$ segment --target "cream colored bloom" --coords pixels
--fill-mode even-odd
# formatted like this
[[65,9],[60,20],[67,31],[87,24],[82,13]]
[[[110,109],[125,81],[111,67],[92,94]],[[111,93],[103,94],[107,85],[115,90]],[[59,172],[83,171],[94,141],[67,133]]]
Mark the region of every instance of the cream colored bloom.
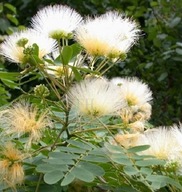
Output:
[[128,124],[129,128],[131,128],[132,132],[134,133],[139,132],[143,132],[145,127],[145,123],[142,121],[135,121],[135,122]]
[[68,95],[68,96],[70,103],[75,110],[81,115],[97,117],[108,115],[113,114],[111,115],[116,115],[116,112],[123,106],[123,102],[120,95],[120,91],[117,86],[114,85],[107,81],[106,79],[88,78],[76,84],[69,90]]
[[[169,128],[172,130],[173,137],[175,137],[179,143],[182,148],[182,125],[180,122],[179,125],[174,124],[174,125]],[[182,156],[182,152],[181,150],[181,154]],[[182,157],[181,158],[182,160]]]
[[145,104],[141,105],[139,109],[144,115],[143,121],[144,120],[149,120],[151,116],[152,112],[152,107],[150,103],[146,102]]
[[2,157],[1,156],[0,163],[0,183],[2,183],[10,187],[15,188],[16,185],[19,185],[23,183],[24,177],[24,172],[22,164],[22,161],[25,156],[17,149],[15,147],[12,143],[7,143],[1,151],[0,153]]
[[113,58],[123,57],[129,50],[134,43],[135,43],[138,38],[138,34],[139,30],[137,24],[133,21],[130,19],[125,17],[121,14],[117,12],[113,12],[111,11],[104,14],[102,15],[93,19],[92,18],[88,18],[80,27],[76,29],[76,33],[75,38],[85,49],[89,54],[94,56],[96,55],[108,57]]
[[119,82],[119,78],[117,78],[117,83],[116,82],[116,81],[114,82],[114,79],[110,81],[115,84],[120,84],[119,85],[121,92],[121,94],[123,98],[126,102],[127,106],[131,107],[131,106],[137,109],[138,107],[142,106],[148,102],[150,102],[152,99],[152,93],[150,89],[147,84],[141,81],[137,78],[133,77],[134,78],[128,78],[130,77],[126,78],[121,78]]
[[138,140],[140,136],[140,135],[139,133],[135,133],[131,134],[127,133],[129,134],[117,134],[114,138],[116,142],[126,148],[128,148],[136,146]]
[[81,15],[71,8],[67,6],[63,5],[55,5],[51,6],[51,5],[40,10],[32,19],[32,27],[37,31],[45,34],[45,35],[55,39],[65,38],[69,38],[72,37],[73,34],[72,34],[76,27],[78,27],[78,26],[82,20],[82,19]]
[[174,130],[164,127],[157,127],[159,128],[152,129],[148,131],[145,132],[143,136],[138,141],[137,145],[150,145],[150,148],[142,152],[142,154],[155,156],[156,158],[165,160],[169,161],[173,160],[179,161],[179,156],[181,156],[180,151],[182,150],[182,146],[180,146],[178,141],[175,136],[174,138],[173,131]]
[[5,133],[10,134],[16,134],[19,136],[24,135],[22,134],[28,133],[29,135],[28,145],[30,145],[32,141],[36,141],[40,139],[43,131],[46,127],[51,126],[51,122],[47,115],[47,113],[43,113],[39,114],[39,111],[34,107],[27,102],[18,102],[20,103],[15,103],[12,107],[8,108],[5,113],[1,116],[0,121],[1,126],[5,129]]
[[27,30],[15,33],[7,37],[0,47],[0,54],[6,57],[9,61],[17,63],[25,63],[26,61],[26,57],[25,52],[31,52],[32,46],[33,44],[37,44],[39,47],[39,57],[41,58],[48,54],[49,53],[55,50],[57,46],[55,41],[54,40],[41,35],[41,34],[31,29],[27,29]]

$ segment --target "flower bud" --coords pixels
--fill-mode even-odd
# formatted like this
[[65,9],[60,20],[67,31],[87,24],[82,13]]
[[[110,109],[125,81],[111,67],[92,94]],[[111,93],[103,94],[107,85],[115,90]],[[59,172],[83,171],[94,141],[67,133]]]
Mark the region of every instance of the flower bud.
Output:
[[36,96],[41,97],[45,97],[49,96],[50,92],[49,90],[45,85],[41,84],[39,85],[38,85],[34,88],[34,92]]

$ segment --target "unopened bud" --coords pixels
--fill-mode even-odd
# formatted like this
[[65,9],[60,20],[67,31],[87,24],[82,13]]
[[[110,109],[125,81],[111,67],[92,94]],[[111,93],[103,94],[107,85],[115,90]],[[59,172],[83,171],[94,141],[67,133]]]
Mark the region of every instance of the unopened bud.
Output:
[[26,38],[21,38],[21,39],[17,41],[17,45],[20,47],[26,47],[24,46],[28,43],[28,39]]
[[46,97],[49,96],[50,92],[49,90],[45,85],[41,84],[39,85],[38,85],[34,88],[34,92],[36,96],[42,97]]

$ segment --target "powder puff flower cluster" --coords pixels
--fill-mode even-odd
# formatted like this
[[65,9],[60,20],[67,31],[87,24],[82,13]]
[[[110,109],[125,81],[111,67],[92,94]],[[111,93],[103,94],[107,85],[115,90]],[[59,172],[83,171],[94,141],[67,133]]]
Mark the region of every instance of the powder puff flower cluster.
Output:
[[76,29],[75,36],[76,41],[82,45],[89,54],[93,56],[103,56],[111,58],[121,58],[128,52],[131,47],[135,43],[138,38],[140,29],[139,31],[137,24],[135,22],[128,18],[118,12],[114,12],[110,11],[98,17],[92,18],[87,18],[87,20],[80,27]]
[[121,108],[120,114],[122,121],[130,127],[133,131],[134,132],[143,131],[145,122],[149,119],[151,115],[151,111],[152,107],[151,108],[152,93],[148,85],[137,78],[135,77],[132,78],[128,77],[126,78],[112,78],[111,82],[116,85],[120,88],[120,93],[122,98],[125,102],[125,107]]
[[[48,6],[38,11],[36,15],[31,19],[31,29],[15,33],[7,37],[1,45],[0,50],[0,54],[4,56],[11,62],[23,64],[30,63],[29,56],[32,53],[34,44],[37,44],[39,48],[39,53],[38,57],[42,59],[50,53],[53,53],[59,44],[59,51],[61,51],[61,46],[68,45],[68,39],[72,38],[91,56],[102,56],[113,59],[124,59],[127,53],[130,49],[136,42],[139,37],[139,28],[136,22],[120,13],[115,11],[110,11],[102,15],[98,16],[94,18],[86,18],[84,22],[80,14],[73,9],[67,6],[63,5],[55,5],[51,6]],[[55,72],[56,76],[60,76],[61,67],[54,66],[50,66],[49,72],[51,71]],[[63,45],[60,45],[62,41]],[[60,43],[60,38],[62,40]],[[43,63],[46,65],[46,62]]]
[[50,37],[54,39],[69,38],[73,36],[73,32],[79,25],[82,21],[82,19],[81,15],[71,8],[67,6],[59,5],[56,5],[52,6],[48,6],[38,11],[38,13],[32,18],[31,23],[32,27],[37,31],[44,34],[45,36]]
[[39,58],[43,58],[46,55],[55,50],[57,46],[56,41],[47,37],[43,36],[42,35],[42,34],[35,31],[31,29],[27,29],[27,30],[19,32],[17,32],[7,37],[0,47],[0,54],[6,57],[10,62],[21,63],[26,63],[28,60],[27,55],[30,54],[31,54],[33,48],[33,44],[37,44],[39,48]]
[[13,134],[19,136],[21,136],[25,134],[29,134],[29,138],[28,141],[27,146],[30,146],[33,141],[36,141],[40,139],[42,135],[42,133],[46,127],[50,127],[53,125],[48,117],[47,113],[39,113],[38,109],[27,102],[19,102],[14,104],[13,105],[13,106],[5,110],[5,111],[0,118],[0,124],[6,134]]
[[135,147],[135,146],[144,145],[149,145],[150,147],[146,150],[143,151],[138,154],[141,155],[146,155],[153,156],[158,159],[163,160],[166,162],[164,168],[175,168],[178,174],[182,174],[182,144],[181,140],[182,136],[182,128],[181,123],[179,126],[175,125],[174,125],[170,127],[159,127],[147,130],[143,133],[125,134],[119,134],[115,135],[114,139],[115,143],[113,144],[118,144],[126,148]]
[[24,172],[22,164],[22,160],[27,156],[17,149],[15,147],[12,143],[6,143],[1,150],[0,155],[1,156],[0,159],[0,183],[8,186],[12,188],[15,188],[16,185],[19,185],[23,183],[24,177]]
[[115,114],[122,108],[124,103],[120,95],[120,91],[117,86],[114,85],[104,78],[88,78],[74,85],[73,86],[69,91],[67,95],[70,103],[73,108],[78,112],[78,114],[87,116],[98,117],[106,115],[111,115]]

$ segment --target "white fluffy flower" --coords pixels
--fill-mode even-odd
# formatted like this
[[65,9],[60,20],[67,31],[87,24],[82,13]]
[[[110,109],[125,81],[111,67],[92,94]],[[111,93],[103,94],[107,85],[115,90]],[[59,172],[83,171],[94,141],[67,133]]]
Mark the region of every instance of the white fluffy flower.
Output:
[[9,61],[17,63],[24,63],[25,59],[24,48],[31,48],[33,44],[37,44],[39,48],[39,57],[41,58],[45,56],[47,54],[55,50],[57,46],[56,41],[47,37],[43,36],[39,33],[31,29],[27,29],[27,30],[15,33],[7,37],[0,47],[0,54],[6,57]]
[[117,78],[116,80],[114,79],[111,80],[112,83],[115,84],[119,85],[121,92],[121,94],[127,105],[128,106],[132,107],[136,106],[137,108],[140,107],[148,102],[150,102],[152,99],[152,93],[150,89],[147,84],[144,83],[137,78],[133,77],[135,78]]
[[69,90],[68,95],[69,100],[71,104],[80,115],[90,116],[97,117],[107,115],[116,115],[116,112],[123,106],[123,102],[120,95],[120,91],[117,86],[114,85],[109,82],[105,79],[93,78],[88,78],[79,83],[76,84]]
[[179,144],[178,140],[174,137],[172,128],[171,130],[165,127],[160,127],[158,128],[152,129],[144,133],[143,137],[140,137],[140,139],[137,144],[140,145],[150,145],[150,148],[142,152],[143,154],[155,156],[156,158],[165,160],[169,160],[169,161],[173,160],[179,161],[179,156],[181,156],[181,152],[182,148]]
[[33,28],[38,31],[45,34],[46,35],[55,39],[66,38],[68,38],[73,35],[72,34],[75,29],[80,23],[82,20],[82,18],[79,13],[67,6],[59,5],[56,5],[52,6],[48,6],[42,9],[33,17],[31,21],[32,25]]
[[171,126],[171,129],[174,137],[176,138],[182,148],[182,125],[180,122],[179,126],[175,125]]
[[90,55],[95,55],[104,56],[108,57],[115,58],[121,57],[127,53],[131,47],[136,41],[138,38],[139,29],[136,23],[130,19],[125,17],[121,14],[117,12],[113,12],[111,11],[107,13],[93,19],[92,18],[88,18],[80,27],[76,29],[76,39],[86,50]]

